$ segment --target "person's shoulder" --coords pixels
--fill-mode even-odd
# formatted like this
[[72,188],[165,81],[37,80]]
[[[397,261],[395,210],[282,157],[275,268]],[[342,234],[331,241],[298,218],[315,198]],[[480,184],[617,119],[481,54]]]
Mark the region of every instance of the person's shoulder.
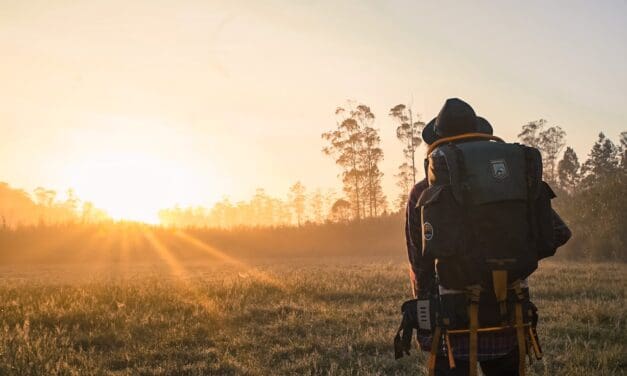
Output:
[[410,198],[415,202],[422,193],[428,186],[428,182],[427,182],[426,178],[420,181],[414,185],[410,194]]
[[415,184],[413,190],[417,190],[421,191],[427,188],[428,186],[428,182],[426,178],[423,178],[422,180]]

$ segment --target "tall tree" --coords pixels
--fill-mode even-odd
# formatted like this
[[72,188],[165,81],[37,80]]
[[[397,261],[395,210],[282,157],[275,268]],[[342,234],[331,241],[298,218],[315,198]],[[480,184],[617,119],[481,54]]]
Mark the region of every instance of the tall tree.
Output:
[[534,147],[540,149],[540,143],[541,139],[540,134],[546,124],[546,120],[541,119],[534,121],[530,122],[522,126],[522,131],[517,136],[522,143],[526,145]]
[[297,224],[300,228],[304,216],[305,208],[306,190],[303,184],[299,181],[290,187],[290,192],[289,196],[290,200],[290,204],[296,216]]
[[382,189],[381,182],[383,174],[379,169],[378,165],[383,159],[383,152],[380,146],[380,137],[377,130],[367,125],[363,130],[364,147],[362,151],[361,160],[361,169],[364,173],[365,187],[365,192],[368,199],[366,203],[368,210],[368,214],[370,217],[378,215],[382,210],[381,206],[384,205],[385,199]]
[[522,126],[522,131],[518,135],[519,140],[524,144],[537,148],[541,152],[544,164],[545,179],[552,183],[556,183],[557,165],[561,152],[565,146],[565,138],[566,134],[561,127],[557,126],[547,127],[547,121],[543,119],[539,119],[528,123]]
[[618,171],[619,166],[618,153],[618,149],[613,142],[609,139],[601,132],[591,150],[588,158],[582,166],[582,172],[585,176],[584,181],[586,188],[598,183],[599,183],[599,180],[603,180]]
[[403,151],[406,159],[406,163],[412,167],[412,183],[416,184],[416,175],[415,152],[422,142],[421,135],[421,131],[425,124],[420,119],[419,114],[413,112],[411,108],[403,104],[399,104],[390,109],[389,115],[394,119],[397,124],[396,134],[398,139],[403,143],[404,147]]
[[547,182],[556,183],[556,172],[559,156],[565,145],[564,139],[566,134],[560,126],[554,126],[544,130],[539,134],[540,142],[540,150],[543,156],[544,168],[543,168]]
[[[378,134],[372,127],[375,117],[369,107],[362,104],[356,105],[350,102],[347,107],[338,107],[335,112],[339,119],[336,123],[336,129],[323,133],[322,138],[330,144],[322,149],[324,153],[335,158],[335,162],[342,168],[342,178],[344,191],[350,201],[354,218],[358,220],[366,216],[366,208],[372,196],[378,194],[374,191],[369,189],[369,184],[373,184],[380,175],[377,164],[383,156],[382,151],[377,151],[379,142]],[[373,211],[375,206],[369,206]]]
[[398,173],[394,176],[398,179],[396,185],[400,188],[400,192],[397,197],[395,204],[396,209],[403,210],[406,206],[409,195],[409,193],[413,187],[412,182],[413,184],[413,171],[412,166],[405,162],[398,167]]
[[557,174],[560,185],[563,189],[571,194],[573,193],[580,180],[580,164],[576,153],[571,147],[567,147],[564,153],[562,160],[558,163]]
[[397,185],[401,190],[398,199],[400,207],[405,204],[411,187],[416,184],[416,173],[417,171],[415,159],[415,152],[422,143],[421,132],[425,124],[420,119],[419,114],[413,112],[411,108],[403,104],[399,104],[390,109],[389,116],[397,123],[396,135],[403,145],[403,153],[405,160],[399,167],[399,172],[396,176],[398,180]]

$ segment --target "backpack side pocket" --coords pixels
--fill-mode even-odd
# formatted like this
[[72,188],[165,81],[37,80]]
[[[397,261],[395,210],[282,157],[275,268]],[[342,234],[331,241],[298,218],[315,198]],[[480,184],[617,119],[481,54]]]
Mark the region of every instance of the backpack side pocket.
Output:
[[426,189],[421,196],[418,202],[421,211],[422,243],[423,255],[435,259],[457,255],[463,253],[464,241],[463,210],[459,202],[455,199],[450,185],[434,185]]

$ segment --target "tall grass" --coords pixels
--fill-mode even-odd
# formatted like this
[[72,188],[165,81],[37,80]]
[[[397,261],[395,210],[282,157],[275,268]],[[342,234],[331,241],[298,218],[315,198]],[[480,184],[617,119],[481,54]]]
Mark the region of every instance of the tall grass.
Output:
[[[406,263],[398,258],[335,257],[323,259],[294,259],[282,262],[272,260],[251,265],[248,270],[222,263],[206,264],[183,264],[186,275],[171,274],[166,264],[156,268],[131,267],[115,274],[110,267],[94,268],[71,266],[43,267],[5,267],[1,269],[0,298],[0,375],[52,374],[101,375],[258,375],[281,374],[318,375],[364,375],[425,374],[425,357],[418,352],[400,361],[394,361],[391,340],[400,319],[399,306],[409,295]],[[626,295],[627,271],[623,265],[544,263],[532,280],[532,297],[540,309],[540,333],[547,358],[531,367],[531,375],[618,375],[626,373],[625,355],[627,306]]]

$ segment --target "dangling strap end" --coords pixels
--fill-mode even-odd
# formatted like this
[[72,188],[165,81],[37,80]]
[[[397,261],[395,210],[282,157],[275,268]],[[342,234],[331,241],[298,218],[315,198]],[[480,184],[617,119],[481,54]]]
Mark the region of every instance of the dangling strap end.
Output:
[[445,339],[446,343],[449,366],[450,369],[454,369],[456,367],[455,360],[453,354],[452,347],[450,342],[450,338],[448,332],[445,332]]
[[428,364],[429,376],[435,376],[435,371],[436,359],[439,348],[438,349],[441,335],[441,328],[437,325],[434,330],[432,339],[431,348]]

